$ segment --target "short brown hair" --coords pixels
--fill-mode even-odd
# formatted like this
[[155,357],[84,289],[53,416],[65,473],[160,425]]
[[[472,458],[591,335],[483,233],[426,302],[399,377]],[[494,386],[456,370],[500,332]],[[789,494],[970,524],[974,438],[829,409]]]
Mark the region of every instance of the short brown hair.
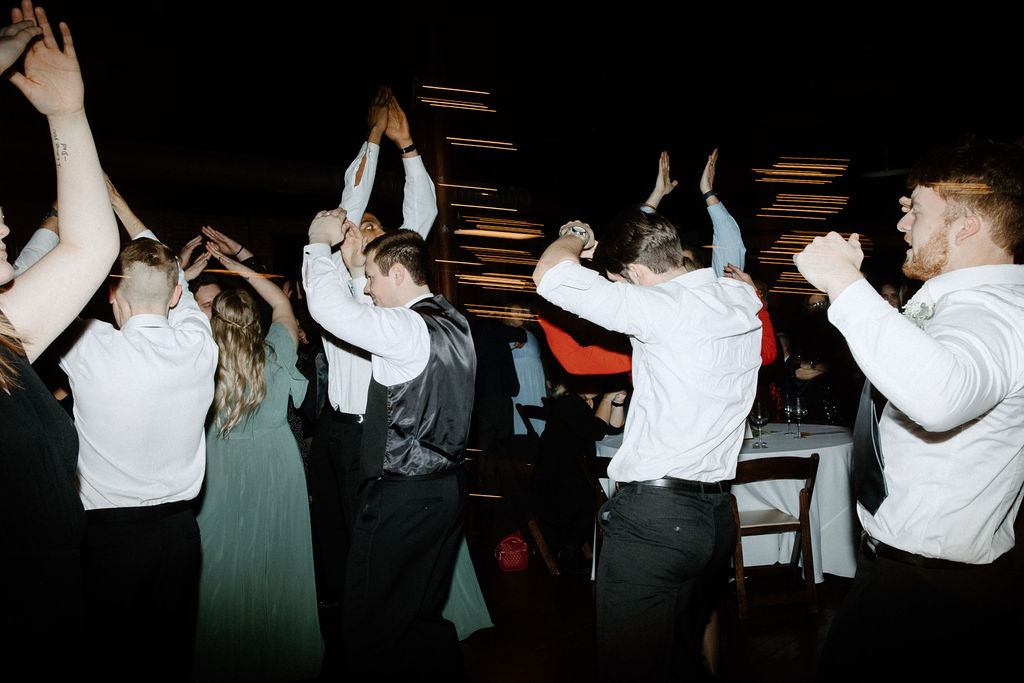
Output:
[[684,266],[684,257],[678,232],[673,224],[657,212],[645,212],[637,205],[623,211],[613,218],[601,236],[595,254],[595,264],[602,270],[619,275],[624,275],[630,263],[645,265],[653,273],[659,274]]
[[[140,238],[131,241],[123,247],[115,264],[116,287],[124,292],[126,299],[158,305],[162,305],[168,301],[178,282],[178,263],[174,252],[162,242],[148,238]],[[146,278],[142,287],[137,281],[133,281],[132,274],[142,268],[150,270],[153,277]]]
[[969,138],[957,145],[936,148],[921,159],[912,170],[908,179],[908,188],[928,187],[948,202],[947,219],[951,220],[967,214],[977,214],[986,218],[992,227],[992,239],[998,246],[1019,257],[1024,243],[1024,149],[1021,145]]
[[366,245],[365,252],[368,257],[372,256],[375,263],[382,273],[387,274],[395,264],[401,264],[409,274],[416,285],[426,285],[430,277],[430,268],[429,255],[425,240],[416,232],[404,229],[394,232],[388,232],[379,236]]

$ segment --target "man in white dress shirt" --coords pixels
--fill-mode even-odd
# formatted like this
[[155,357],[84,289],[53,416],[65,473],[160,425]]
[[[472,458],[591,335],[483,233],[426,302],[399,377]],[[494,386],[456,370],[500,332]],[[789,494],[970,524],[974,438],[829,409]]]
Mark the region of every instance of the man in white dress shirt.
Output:
[[911,198],[901,198],[905,214],[897,225],[908,244],[904,274],[926,282],[900,313],[876,293],[858,269],[863,258],[857,234],[845,240],[835,232],[817,239],[794,259],[803,276],[830,296],[829,319],[843,334],[862,371],[888,400],[878,426],[885,489],[873,514],[861,503],[857,511],[865,533],[855,581],[831,628],[821,661],[822,680],[842,680],[881,670],[894,677],[910,673],[924,681],[967,675],[980,680],[1003,672],[1022,641],[1021,568],[1013,566],[1014,526],[1024,490],[1024,267],[1013,262],[1024,241],[1024,152],[1019,146],[975,141],[953,148],[936,150],[920,162],[910,176]]
[[[327,405],[319,420],[310,455],[310,483],[313,500],[312,515],[319,567],[319,595],[322,601],[333,603],[342,599],[346,546],[355,514],[355,487],[358,482],[358,461],[367,393],[371,375],[370,354],[327,332],[323,339],[328,368]],[[365,213],[375,180],[381,140],[385,136],[395,144],[401,154],[405,177],[402,229],[412,230],[426,238],[438,213],[435,189],[412,139],[408,119],[388,88],[381,88],[368,110],[369,132],[357,155],[346,170],[340,207],[346,211],[348,219],[362,228],[371,239],[382,233],[379,220]],[[369,299],[363,292],[365,280],[361,275],[349,281],[354,299],[369,303]],[[331,255],[337,265],[344,267],[340,251]],[[327,648],[333,653],[333,633],[327,632]]]
[[84,561],[87,614],[93,637],[87,645],[91,659],[83,668],[113,680],[135,679],[142,674],[158,680],[187,680],[191,660],[200,556],[199,531],[191,506],[201,487],[205,471],[205,419],[214,394],[214,377],[218,354],[209,323],[192,296],[173,252],[163,244],[131,213],[111,185],[112,202],[133,240],[120,251],[110,296],[117,327],[98,320],[80,321],[72,346],[61,356],[60,367],[67,373],[74,398],[74,416],[79,438],[79,480],[87,521]]
[[738,280],[717,277],[710,268],[688,271],[676,229],[659,214],[634,208],[613,219],[597,248],[596,259],[611,281],[579,263],[595,253],[593,233],[587,225],[572,221],[560,230],[561,237],[545,250],[533,275],[541,297],[605,328],[627,334],[631,340],[634,394],[626,420],[623,443],[607,470],[623,487],[600,511],[604,540],[597,575],[598,670],[604,680],[666,680],[699,675],[701,640],[713,606],[726,584],[725,570],[737,536],[727,481],[733,477],[760,364],[760,302],[754,289]]
[[[359,464],[359,505],[347,564],[343,614],[346,672],[356,680],[405,680],[425,671],[442,681],[463,677],[455,627],[442,616],[461,536],[467,477],[462,466],[472,410],[476,358],[467,320],[444,297],[432,295],[428,284],[429,262],[424,238],[412,231],[383,234],[365,246],[362,231],[346,221],[343,209],[322,213],[311,223],[302,272],[311,315],[325,330],[371,354],[372,378],[368,381]],[[351,278],[364,276],[372,306],[353,297]],[[347,268],[331,259],[330,245],[340,241],[344,224],[348,232],[341,249]]]

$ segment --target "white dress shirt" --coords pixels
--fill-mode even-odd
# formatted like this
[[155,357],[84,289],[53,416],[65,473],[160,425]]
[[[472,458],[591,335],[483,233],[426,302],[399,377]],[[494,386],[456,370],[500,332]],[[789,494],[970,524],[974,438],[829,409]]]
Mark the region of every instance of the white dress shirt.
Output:
[[537,290],[545,299],[602,327],[627,334],[631,338],[634,393],[626,418],[623,442],[608,468],[609,477],[620,482],[652,480],[668,476],[701,481],[716,482],[733,478],[744,433],[745,421],[753,401],[760,358],[760,301],[752,288],[736,280],[716,277],[710,268],[687,273],[654,287],[611,282],[575,262],[563,261],[546,272]]
[[885,302],[865,280],[850,286],[830,305],[828,316],[843,334],[862,371],[889,400],[880,420],[879,429],[888,496],[873,516],[860,506],[857,511],[865,531],[886,544],[921,555],[969,563],[989,563],[1014,546],[1013,525],[1022,498],[1024,482],[1024,265],[990,265],[960,269],[929,279],[908,305],[911,310],[921,301],[934,312],[919,327]]
[[[339,266],[330,254],[330,247],[325,244],[311,244],[304,248],[303,271],[303,284],[307,294],[307,303],[310,314],[325,330],[340,339],[371,354],[371,360],[366,364],[377,381],[386,386],[407,382],[422,373],[429,359],[430,341],[427,326],[421,315],[409,309],[413,304],[432,295],[426,294],[415,298],[401,307],[378,307],[364,301],[358,301],[352,296],[351,278],[344,265]],[[365,378],[360,414],[364,411],[371,374]]]
[[[61,359],[60,366],[68,375],[74,400],[74,417],[79,436],[79,472],[83,505],[87,509],[147,506],[196,498],[205,474],[205,422],[213,397],[218,353],[208,320],[197,305],[179,268],[182,295],[168,316],[145,314],[131,316],[120,329],[99,320],[81,321],[81,334]],[[147,229],[139,237],[157,238]]]
[[[372,372],[368,349],[361,349],[346,342],[339,336],[323,335],[324,349],[328,364],[328,399],[332,407],[344,413],[361,414],[365,412],[367,393]],[[429,233],[437,214],[436,191],[420,156],[404,158],[405,182],[403,201],[403,229],[414,230],[425,238]],[[379,145],[366,141],[345,173],[345,185],[340,206],[347,211],[349,220],[359,225],[368,203],[376,173]],[[330,257],[337,269],[344,270],[350,298],[362,304],[373,306],[370,298],[364,294],[365,278],[350,279],[339,251]],[[362,163],[362,173],[358,185],[355,178]],[[327,280],[315,278],[318,283],[331,280],[329,275]],[[313,316],[327,330],[328,326]],[[304,282],[308,294],[310,284]]]

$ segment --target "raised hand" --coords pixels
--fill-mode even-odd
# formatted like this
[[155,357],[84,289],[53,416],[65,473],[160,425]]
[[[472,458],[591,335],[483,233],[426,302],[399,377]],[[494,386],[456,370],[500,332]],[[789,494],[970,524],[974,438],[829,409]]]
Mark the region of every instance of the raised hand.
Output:
[[211,254],[208,252],[204,252],[195,258],[193,262],[186,267],[184,267],[184,261],[182,261],[186,281],[191,281],[201,274],[208,264]]
[[240,243],[221,232],[209,226],[203,226],[201,230],[203,234],[209,242],[216,246],[219,251],[236,258],[241,252],[243,248]]
[[365,248],[372,236],[361,230],[353,223],[346,219],[344,223],[345,233],[341,248],[343,260],[353,277],[361,276],[366,261]]
[[[33,38],[42,34],[42,29],[35,23],[31,2],[27,1],[22,3],[22,8],[13,8],[12,13],[12,24],[0,29],[0,72],[5,71],[14,64],[24,51]],[[25,18],[26,12],[29,18]]]
[[737,267],[729,263],[724,269],[724,276],[730,278],[738,280],[754,287],[753,280],[751,276]]
[[367,115],[369,130],[370,130],[369,137],[374,142],[379,143],[381,137],[387,129],[389,124],[389,105],[391,98],[390,90],[384,86],[380,86],[373,100],[369,106]]
[[715,175],[715,169],[718,157],[718,150],[716,147],[709,156],[701,177],[699,183],[700,193],[705,194],[713,190],[714,179]]
[[179,260],[183,268],[186,268],[186,275],[187,273],[187,267],[190,263],[194,250],[202,244],[203,240],[202,234],[197,236],[187,242],[179,252]]
[[404,148],[413,144],[413,142],[407,117],[389,88],[387,91],[389,96],[388,107],[388,114],[387,127],[385,132],[386,136],[400,148]]
[[659,158],[658,173],[656,177],[655,188],[655,192],[660,194],[662,197],[670,193],[677,186],[678,181],[671,181],[669,156],[667,151],[663,151]]
[[317,213],[310,225],[308,230],[309,244],[322,243],[333,245],[343,241],[345,230],[344,226],[348,213],[340,207],[332,210],[324,210]]
[[859,269],[864,256],[859,240],[859,236],[855,233],[847,240],[834,231],[824,236],[818,236],[798,254],[794,255],[794,261],[799,271],[809,283],[818,289],[827,293],[833,299],[841,294],[844,289],[857,280],[864,278]]
[[35,8],[33,13],[31,2],[22,3],[22,9],[12,10],[12,17],[16,23],[20,22],[24,13],[29,13],[40,30],[42,38],[32,43],[25,52],[23,73],[15,71],[11,73],[10,80],[26,97],[39,112],[47,116],[60,116],[84,112],[84,87],[79,66],[68,26],[62,21],[59,26],[62,35],[63,51],[59,46],[43,9]]

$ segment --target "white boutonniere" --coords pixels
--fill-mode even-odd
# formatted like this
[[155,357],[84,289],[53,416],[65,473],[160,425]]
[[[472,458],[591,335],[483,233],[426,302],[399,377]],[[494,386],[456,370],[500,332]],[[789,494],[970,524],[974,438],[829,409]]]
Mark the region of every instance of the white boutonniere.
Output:
[[919,327],[923,329],[925,322],[933,316],[934,312],[934,303],[929,295],[927,285],[923,285],[907,303],[903,306],[903,315]]

